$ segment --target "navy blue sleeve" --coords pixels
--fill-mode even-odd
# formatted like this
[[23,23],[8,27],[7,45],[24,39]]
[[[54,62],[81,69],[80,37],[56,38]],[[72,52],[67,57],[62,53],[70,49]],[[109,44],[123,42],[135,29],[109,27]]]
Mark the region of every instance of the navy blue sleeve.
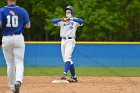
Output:
[[30,24],[30,19],[28,14],[26,10],[24,10],[24,25],[26,25]]
[[52,22],[54,24],[56,24],[62,20],[59,18],[55,19],[53,19]]
[[73,21],[78,22],[80,25],[83,24],[84,20],[80,18],[73,18]]

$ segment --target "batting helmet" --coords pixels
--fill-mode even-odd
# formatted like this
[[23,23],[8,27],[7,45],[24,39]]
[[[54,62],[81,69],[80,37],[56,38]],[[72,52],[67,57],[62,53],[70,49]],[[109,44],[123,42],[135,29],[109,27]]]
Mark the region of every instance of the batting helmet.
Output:
[[71,10],[72,12],[72,16],[74,13],[74,8],[72,6],[68,6],[65,8],[65,12],[67,10]]

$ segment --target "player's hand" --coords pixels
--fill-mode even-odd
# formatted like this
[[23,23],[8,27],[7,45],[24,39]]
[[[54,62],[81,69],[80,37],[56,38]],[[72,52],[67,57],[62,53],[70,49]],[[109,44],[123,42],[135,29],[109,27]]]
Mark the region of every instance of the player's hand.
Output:
[[71,19],[69,18],[64,19],[69,22]]
[[61,18],[62,23],[63,22],[66,22],[66,18]]
[[64,22],[68,22],[72,19],[68,18],[61,18],[61,21]]

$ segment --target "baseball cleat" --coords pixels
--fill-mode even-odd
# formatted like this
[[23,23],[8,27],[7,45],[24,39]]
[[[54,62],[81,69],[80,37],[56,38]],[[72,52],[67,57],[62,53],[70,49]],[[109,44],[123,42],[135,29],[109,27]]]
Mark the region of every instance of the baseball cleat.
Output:
[[78,82],[77,77],[73,78],[72,76],[68,81],[71,83],[75,83]]
[[20,81],[16,81],[15,85],[14,88],[15,86],[15,91],[12,93],[21,93],[19,91],[21,84],[21,82]]
[[68,79],[66,77],[68,76],[66,74],[62,74],[64,75],[59,79],[64,80]]

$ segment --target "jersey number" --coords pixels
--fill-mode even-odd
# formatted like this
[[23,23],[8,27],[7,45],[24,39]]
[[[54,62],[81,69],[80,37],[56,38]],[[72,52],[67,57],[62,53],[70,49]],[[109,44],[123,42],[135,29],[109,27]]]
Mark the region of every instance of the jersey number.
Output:
[[[7,22],[6,27],[18,27],[18,16],[14,15],[12,16],[8,15],[7,18]],[[12,21],[12,22],[11,23],[11,21]]]

